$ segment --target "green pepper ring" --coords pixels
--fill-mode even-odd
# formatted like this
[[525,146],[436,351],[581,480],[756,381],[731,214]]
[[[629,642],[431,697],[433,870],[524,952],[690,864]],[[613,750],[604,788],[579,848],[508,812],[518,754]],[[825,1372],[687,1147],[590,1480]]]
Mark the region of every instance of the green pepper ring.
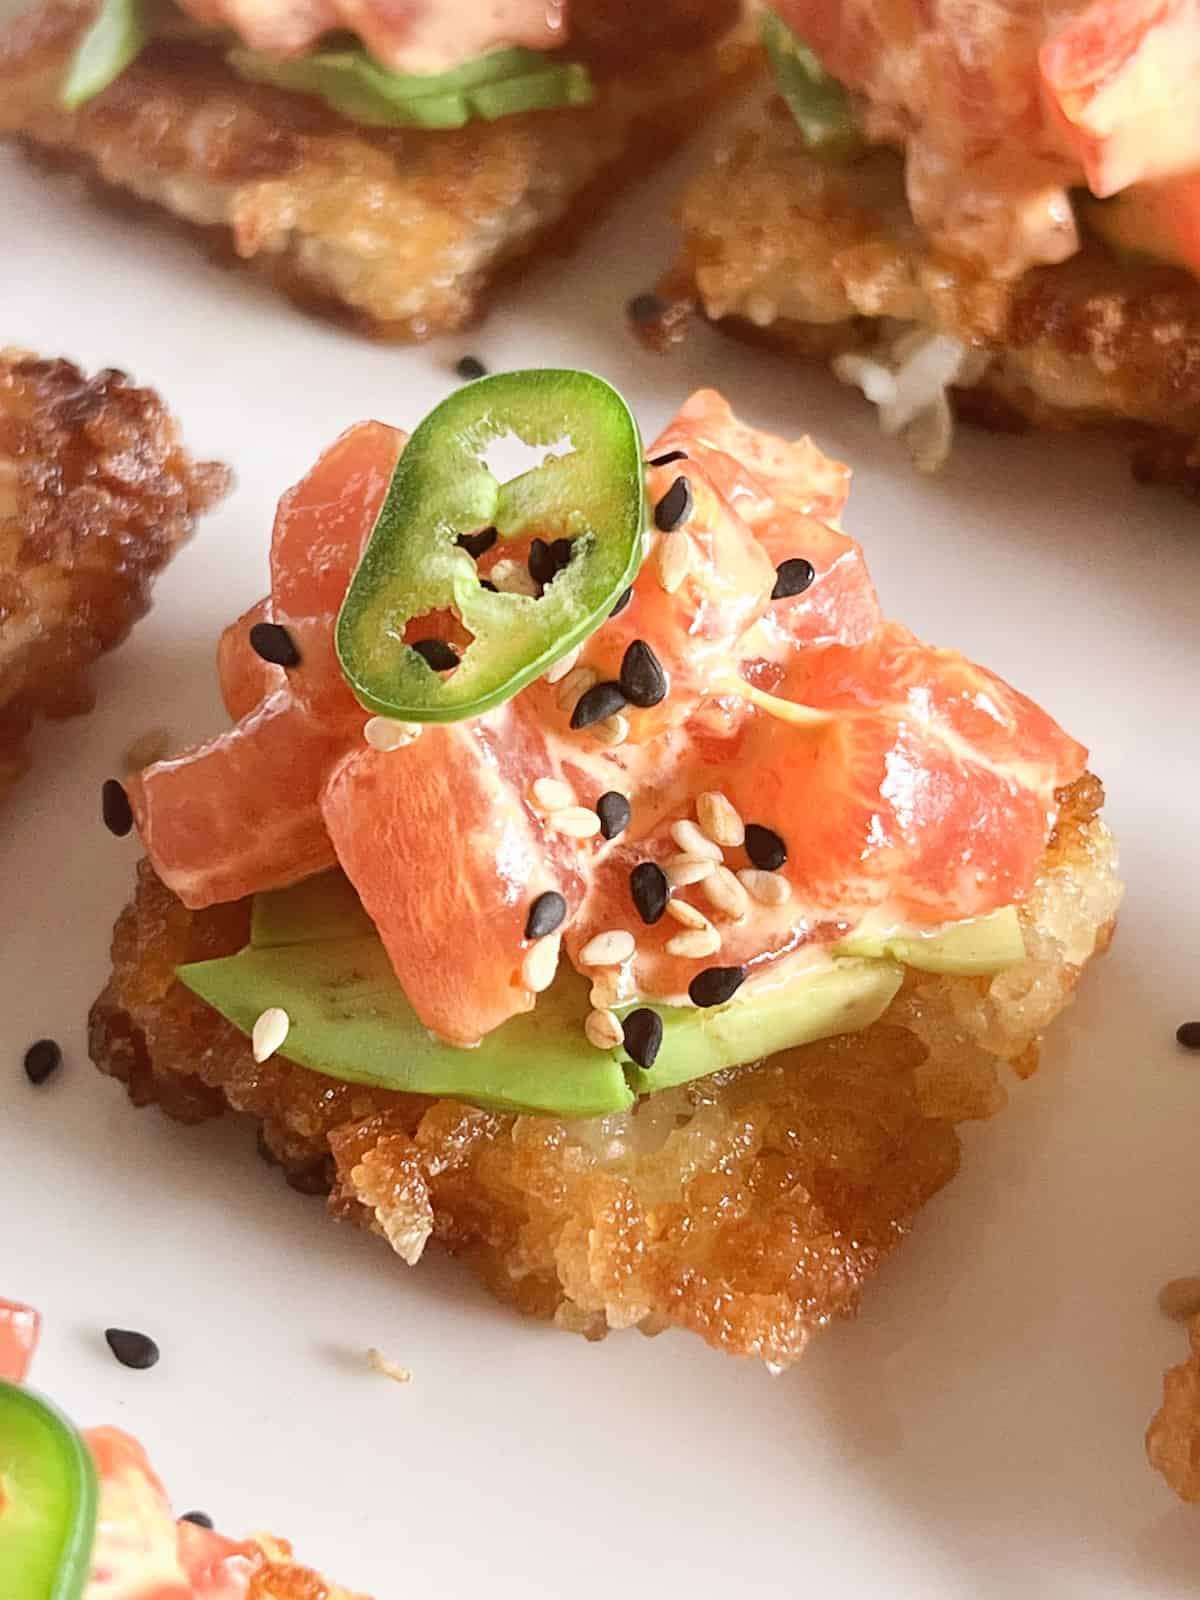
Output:
[[[410,722],[449,722],[478,716],[510,698],[593,632],[638,572],[646,514],[642,444],[636,422],[618,391],[591,373],[541,368],[482,378],[450,395],[420,423],[400,456],[384,503],[336,622],[336,649],[343,673],[360,704],[376,714]],[[539,597],[485,590],[471,556],[455,540],[493,526],[501,542],[530,534],[573,540],[573,558]],[[456,668],[444,678],[404,641],[405,628],[414,618],[452,608],[473,637]],[[515,434],[528,446],[549,447],[568,437],[575,449],[500,485],[479,457],[489,442]]]
[[98,1491],[96,1467],[85,1441],[57,1408],[27,1389],[0,1381],[0,1482],[6,1486],[0,1501],[0,1591],[7,1600],[82,1600],[89,1580],[97,1516]]

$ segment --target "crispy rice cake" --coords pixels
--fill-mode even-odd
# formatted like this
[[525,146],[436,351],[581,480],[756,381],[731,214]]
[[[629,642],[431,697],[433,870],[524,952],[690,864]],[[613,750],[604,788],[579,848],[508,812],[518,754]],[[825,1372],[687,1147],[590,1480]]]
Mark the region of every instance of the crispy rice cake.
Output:
[[680,262],[664,283],[662,315],[644,321],[639,329],[651,344],[677,336],[689,303],[730,331],[825,360],[852,350],[886,354],[914,328],[949,333],[979,352],[971,386],[955,389],[958,414],[998,428],[1122,426],[1132,435],[1134,473],[1143,481],[1168,482],[1200,495],[1200,284],[1185,271],[1147,261],[1122,263],[1095,239],[1070,260],[1004,282],[932,248],[914,223],[905,200],[902,157],[879,147],[847,166],[819,160],[807,152],[787,106],[772,96],[732,133],[687,191],[682,204],[683,248]]
[[1115,847],[1098,814],[1104,791],[1090,774],[1059,795],[1061,811],[1035,887],[1022,911],[1028,959],[990,980],[912,972],[884,1018],[864,1033],[811,1045],[654,1096],[626,1115],[574,1124],[547,1117],[519,1117],[337,1082],[276,1057],[255,1065],[248,1040],[174,980],[176,964],[233,952],[248,939],[249,901],[189,912],[142,863],[135,898],[115,927],[112,977],[91,1012],[90,1048],[100,1069],[124,1082],[135,1104],[156,1103],[181,1121],[197,1121],[231,1108],[257,1119],[262,1151],[302,1190],[328,1194],[331,1211],[383,1235],[405,1262],[416,1263],[430,1239],[464,1258],[501,1300],[594,1338],[613,1328],[689,1328],[719,1349],[783,1365],[797,1359],[817,1328],[855,1311],[864,1281],[905,1234],[922,1204],[954,1174],[960,1156],[956,1122],[993,1115],[1005,1103],[1004,1065],[1025,1077],[1036,1068],[1040,1034],[1069,1001],[1083,967],[1110,939],[1120,897]]
[[104,92],[73,113],[58,105],[58,88],[91,10],[68,0],[51,0],[0,35],[0,132],[66,159],[112,188],[149,201],[205,231],[221,252],[239,259],[284,292],[315,308],[336,311],[379,336],[420,337],[465,326],[480,314],[498,273],[543,250],[570,245],[622,186],[663,159],[714,100],[740,80],[751,59],[748,45],[727,35],[739,9],[736,0],[669,0],[663,7],[597,6],[573,40],[596,76],[598,95],[591,106],[528,113],[441,131],[367,128],[348,121],[313,98],[243,81],[226,66],[220,51],[188,40],[157,41]]
[[67,361],[43,361],[18,351],[0,351],[0,794],[28,765],[27,735],[37,717],[66,717],[91,708],[88,668],[103,653],[118,644],[148,608],[153,577],[192,530],[197,517],[224,492],[229,477],[222,466],[194,463],[183,446],[174,420],[153,391],[132,386],[121,373],[108,369],[89,379]]

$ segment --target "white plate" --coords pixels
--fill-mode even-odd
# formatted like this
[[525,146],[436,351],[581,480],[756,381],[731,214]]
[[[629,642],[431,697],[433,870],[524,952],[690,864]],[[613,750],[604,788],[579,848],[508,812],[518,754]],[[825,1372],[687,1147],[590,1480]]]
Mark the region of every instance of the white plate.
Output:
[[[706,334],[666,361],[642,353],[623,332],[621,306],[669,258],[675,171],[622,207],[573,263],[545,265],[482,331],[421,349],[379,348],[313,321],[204,259],[170,231],[104,214],[8,155],[0,157],[0,335],[95,368],[115,363],[162,391],[196,452],[233,463],[239,486],[160,582],[152,615],[98,672],[99,709],[38,736],[35,770],[6,805],[2,828],[0,1292],[41,1305],[48,1329],[34,1377],[84,1422],[112,1420],[142,1435],[181,1509],[200,1505],[231,1531],[272,1527],[342,1581],[391,1597],[800,1594],[903,1597],[1136,1596],[1192,1592],[1200,1566],[1200,1512],[1180,1507],[1143,1460],[1141,1434],[1186,1339],[1154,1306],[1160,1282],[1200,1266],[1196,1186],[1200,1067],[1173,1044],[1174,1026],[1200,1011],[1200,718],[1200,512],[1177,498],[1132,487],[1120,450],[1107,443],[962,435],[950,470],[933,482],[915,477],[860,403],[828,381]],[[212,650],[220,626],[265,589],[269,524],[277,496],[347,422],[370,415],[409,425],[452,385],[452,359],[470,349],[495,368],[545,362],[596,367],[635,402],[648,438],[694,385],[716,383],[754,423],[815,436],[858,469],[847,522],[864,543],[886,607],[932,640],[959,646],[1014,680],[1091,746],[1123,844],[1129,896],[1118,940],[1004,1115],[966,1133],[964,1171],[920,1216],[913,1237],[878,1278],[858,1324],[836,1328],[786,1377],[716,1355],[690,1336],[616,1336],[597,1348],[500,1311],[461,1269],[434,1256],[411,1274],[380,1242],[333,1223],[258,1162],[248,1132],[231,1121],[188,1130],[129,1103],[87,1063],[83,1018],[106,975],[109,928],[129,892],[138,845],[110,839],[97,824],[97,790],[134,736],[157,723],[192,738],[218,725]],[[148,1374],[117,1367],[100,1338],[108,1323],[147,1329],[162,1343],[162,1363]],[[24,1046],[46,1033],[65,1042],[66,1070],[35,1093],[19,1071]],[[405,1389],[365,1370],[368,1344],[413,1368]]]

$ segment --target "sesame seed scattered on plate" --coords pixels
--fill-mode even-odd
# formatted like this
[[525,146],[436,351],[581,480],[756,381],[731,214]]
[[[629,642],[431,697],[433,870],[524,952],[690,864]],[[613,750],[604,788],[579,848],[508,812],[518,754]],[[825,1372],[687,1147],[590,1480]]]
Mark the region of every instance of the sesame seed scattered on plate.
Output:
[[177,1520],[190,1523],[205,1529],[212,1530],[214,1526],[213,1518],[203,1511],[193,1510],[182,1514]]
[[487,375],[488,370],[485,364],[476,355],[468,354],[458,358],[454,369],[457,376],[464,381],[474,381]]
[[300,665],[301,655],[289,631],[282,625],[271,622],[257,622],[249,629],[249,643],[256,654],[267,663],[287,669]]
[[748,823],[745,829],[745,849],[754,866],[765,871],[776,871],[786,863],[788,856],[786,845],[781,836],[772,829],[756,823]]
[[35,1086],[42,1086],[61,1066],[63,1055],[61,1047],[54,1039],[44,1038],[36,1041],[28,1047],[23,1058],[23,1068],[29,1082]]
[[160,1350],[155,1341],[146,1334],[133,1330],[109,1328],[104,1331],[104,1337],[114,1357],[125,1367],[136,1370],[146,1370],[156,1365],[160,1358]]
[[688,477],[679,475],[654,508],[654,523],[660,532],[670,533],[687,520],[693,509],[693,496]]
[[664,1033],[664,1026],[661,1018],[657,1012],[648,1007],[639,1007],[626,1016],[623,1023],[624,1048],[635,1063],[646,1069],[651,1068],[660,1051]]
[[1176,1040],[1184,1048],[1190,1050],[1200,1050],[1200,1021],[1188,1021],[1180,1025],[1176,1031]]
[[815,579],[815,569],[809,561],[803,558],[792,558],[781,563],[776,569],[776,580],[770,598],[775,600],[797,596],[809,588]]
[[134,820],[132,810],[126,790],[118,780],[111,778],[104,781],[101,790],[101,809],[102,819],[106,828],[117,837],[126,837],[132,829]]

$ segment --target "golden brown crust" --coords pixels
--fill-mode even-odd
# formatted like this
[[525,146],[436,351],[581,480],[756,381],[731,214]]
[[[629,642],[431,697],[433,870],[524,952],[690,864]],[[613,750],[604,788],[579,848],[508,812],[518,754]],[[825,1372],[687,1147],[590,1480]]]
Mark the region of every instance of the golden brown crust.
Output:
[[117,645],[148,606],[152,578],[191,531],[196,517],[224,491],[227,479],[223,467],[194,464],[182,445],[176,424],[153,390],[137,389],[111,368],[89,379],[70,363],[0,351],[0,792],[27,765],[27,733],[38,716],[63,717],[88,709],[92,700],[87,671],[99,655]]
[[949,332],[990,357],[980,382],[956,395],[960,414],[989,426],[1069,428],[1098,425],[1124,427],[1135,446],[1135,470],[1142,481],[1173,482],[1195,494],[1200,480],[1200,283],[1182,269],[1117,260],[1095,239],[1068,261],[1005,282],[935,249],[917,229],[905,204],[901,159],[882,148],[847,166],[818,161],[807,153],[786,106],[772,99],[730,138],[685,195],[683,254],[664,286],[670,300],[691,299],[708,317],[735,332],[789,348],[806,357],[874,347],[904,325]]
[[[57,104],[58,86],[87,14],[64,0],[51,0],[0,36],[0,131],[82,167],[105,185],[149,201],[204,232],[212,244],[312,309],[332,310],[380,337],[419,337],[465,325],[479,316],[498,277],[538,251],[569,247],[624,184],[652,167],[691,129],[701,110],[741,79],[752,60],[745,44],[692,34],[693,49],[660,51],[621,76],[601,79],[593,106],[521,115],[444,131],[370,129],[352,124],[309,97],[244,82],[228,69],[218,52],[187,41],[156,42],[103,93],[72,114]],[[675,0],[718,21],[728,17],[728,0]]]
[[1200,1502],[1200,1316],[1192,1320],[1190,1328],[1191,1354],[1186,1361],[1168,1370],[1163,1379],[1163,1404],[1150,1423],[1146,1438],[1147,1452],[1152,1465],[1161,1473],[1179,1496],[1189,1502]]
[[195,1121],[229,1106],[258,1120],[262,1147],[302,1188],[328,1190],[333,1212],[382,1233],[402,1257],[414,1262],[430,1237],[466,1259],[500,1299],[594,1337],[611,1327],[688,1327],[718,1348],[783,1364],[799,1357],[812,1333],[835,1317],[853,1315],[864,1282],[905,1233],[920,1206],[954,1174],[960,1157],[954,1122],[993,1114],[1005,1101],[998,1065],[1033,1071],[1040,1032],[1068,1001],[1086,958],[1108,940],[1119,896],[1111,840],[1097,818],[1103,790],[1088,776],[1063,795],[1059,824],[1024,915],[1029,960],[992,981],[911,974],[883,1021],[858,1036],[825,1041],[652,1098],[631,1115],[585,1124],[504,1115],[336,1082],[277,1058],[255,1065],[245,1038],[174,981],[175,964],[238,949],[247,936],[247,904],[188,913],[143,863],[136,896],[115,927],[112,978],[91,1012],[90,1052],[101,1070],[125,1082],[136,1103],[156,1101],[173,1116]]

